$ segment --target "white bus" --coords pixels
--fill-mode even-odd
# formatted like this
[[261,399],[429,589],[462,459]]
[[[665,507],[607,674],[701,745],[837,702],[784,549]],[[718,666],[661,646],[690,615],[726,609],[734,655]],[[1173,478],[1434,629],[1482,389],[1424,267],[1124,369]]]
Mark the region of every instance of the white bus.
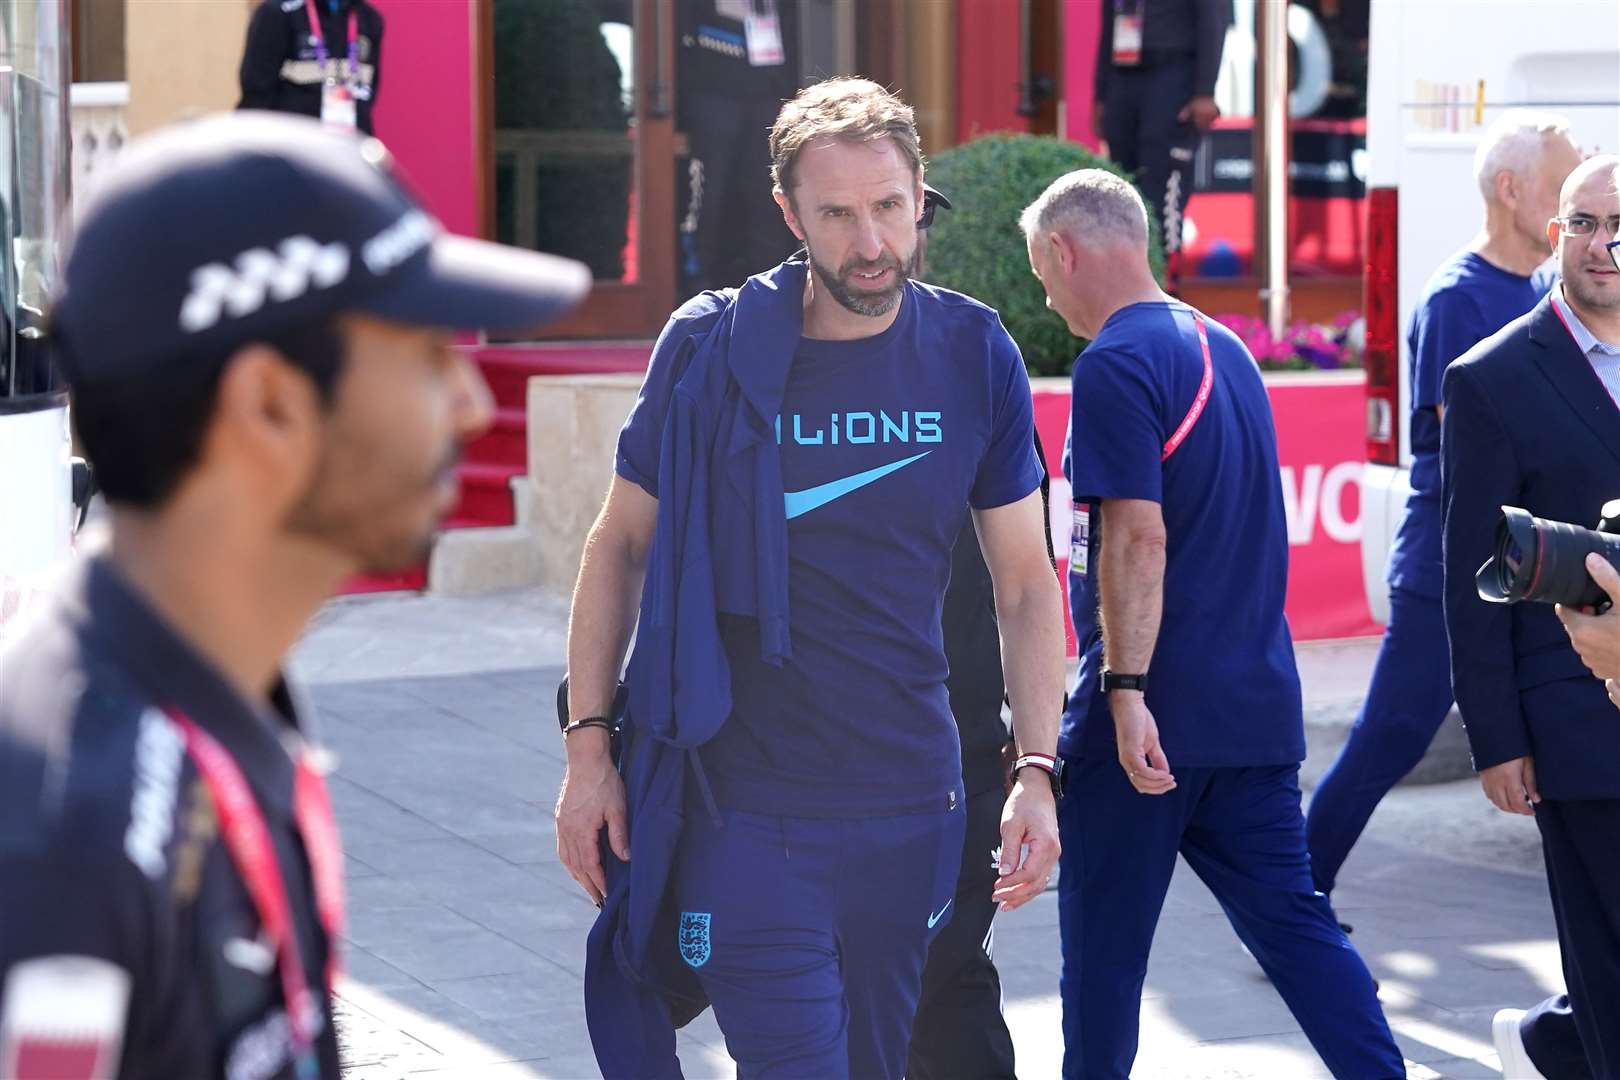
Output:
[[59,272],[59,248],[69,213],[70,126],[66,0],[0,0],[0,633],[50,571],[70,551],[75,515],[73,495],[74,474],[66,395],[53,364],[45,323],[46,300]]
[[1405,334],[1419,293],[1435,268],[1470,240],[1481,224],[1482,204],[1472,175],[1473,155],[1483,130],[1505,109],[1518,106],[1546,109],[1566,116],[1581,147],[1589,153],[1620,151],[1620,2],[1606,0],[1372,0],[1369,51],[1367,221],[1365,274],[1367,451],[1361,489],[1363,573],[1369,605],[1377,622],[1388,621],[1387,555],[1409,494],[1409,362]]

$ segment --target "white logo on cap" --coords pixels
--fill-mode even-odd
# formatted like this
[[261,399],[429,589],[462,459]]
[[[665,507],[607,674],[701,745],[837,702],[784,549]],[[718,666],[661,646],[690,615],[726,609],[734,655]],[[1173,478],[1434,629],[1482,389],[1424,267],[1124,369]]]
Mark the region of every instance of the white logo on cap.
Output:
[[364,244],[361,253],[362,259],[373,274],[379,276],[386,274],[432,242],[438,230],[433,219],[419,209],[407,213]]
[[253,248],[236,256],[234,269],[222,263],[212,263],[194,270],[191,278],[192,290],[182,304],[179,321],[183,330],[191,334],[214,327],[223,316],[238,318],[257,312],[269,300],[284,302],[300,297],[313,288],[329,288],[345,280],[350,269],[350,252],[342,243],[321,244],[307,236],[295,236],[282,241],[275,253],[266,248]]

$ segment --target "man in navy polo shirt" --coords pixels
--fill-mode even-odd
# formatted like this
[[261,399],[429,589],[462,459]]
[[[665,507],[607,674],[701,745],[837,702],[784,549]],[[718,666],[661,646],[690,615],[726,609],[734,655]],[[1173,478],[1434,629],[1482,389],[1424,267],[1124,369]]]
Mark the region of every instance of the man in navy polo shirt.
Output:
[[[672,748],[688,794],[675,851],[638,847],[669,820],[630,820],[605,731],[580,726],[567,733],[568,768],[557,811],[559,858],[610,918],[653,921],[655,905],[680,916],[657,939],[683,962],[714,1011],[742,1077],[901,1078],[928,944],[952,915],[965,818],[960,747],[947,693],[940,613],[955,539],[972,516],[994,584],[1016,738],[1036,763],[1020,770],[1002,817],[1002,875],[993,895],[1008,909],[1039,894],[1057,858],[1054,745],[1062,681],[1061,599],[1047,559],[1029,386],[1019,352],[993,311],[965,296],[912,281],[923,192],[922,163],[911,108],[870,81],[837,78],[806,89],[783,107],[770,137],[776,200],[808,255],[750,279],[740,290],[701,294],[676,312],[658,341],[641,395],[620,437],[615,478],[586,548],[569,628],[570,716],[593,718],[608,712],[639,596],[676,598],[673,624],[644,599],[631,675],[630,757],[660,737],[636,711],[659,712],[662,702],[638,698],[657,649],[677,702]],[[605,1074],[674,1076],[668,1060],[631,1067],[615,1056],[645,1013],[592,994],[588,960],[586,1009]],[[696,683],[720,669],[727,716],[701,739],[686,733]],[[701,490],[710,502],[679,536],[668,524],[682,508],[663,505]],[[663,889],[621,905],[617,862],[629,859],[630,885]],[[737,488],[729,463],[746,455],[768,463]],[[785,515],[786,565],[775,565],[772,545],[736,532],[770,538]],[[692,651],[716,623],[724,665]],[[785,576],[787,642],[770,619]],[[652,978],[617,952],[617,967],[640,986]],[[642,806],[642,774],[631,764],[630,808]],[[749,499],[756,504],[733,528],[720,520]],[[666,882],[644,869],[657,858],[671,860]],[[677,468],[693,485],[665,491]],[[604,868],[598,840],[605,829],[611,856]],[[737,559],[755,560],[739,588]]]
[[1140,1000],[1151,940],[1179,852],[1211,890],[1335,1076],[1361,1078],[1405,1076],[1403,1063],[1378,1004],[1372,979],[1311,880],[1297,777],[1304,750],[1300,689],[1284,609],[1287,543],[1272,416],[1257,366],[1237,336],[1162,292],[1147,263],[1148,220],[1140,197],[1128,183],[1104,170],[1080,170],[1056,180],[1022,216],[1032,268],[1073,333],[1093,340],[1075,364],[1068,472],[1076,504],[1070,571],[1071,609],[1083,652],[1058,746],[1071,775],[1060,813],[1065,1078],[1127,1077],[1136,1053]]

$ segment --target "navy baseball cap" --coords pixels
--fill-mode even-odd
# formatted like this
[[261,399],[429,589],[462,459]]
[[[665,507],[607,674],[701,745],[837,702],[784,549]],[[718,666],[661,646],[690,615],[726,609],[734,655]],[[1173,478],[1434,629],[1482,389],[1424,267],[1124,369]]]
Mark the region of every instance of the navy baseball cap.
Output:
[[576,261],[447,234],[399,181],[390,154],[378,140],[329,129],[310,118],[246,111],[181,123],[132,142],[85,202],[52,306],[51,328],[69,381],[160,373],[163,362],[199,352],[215,354],[347,311],[443,329],[521,331],[537,328],[568,311],[586,294],[592,278],[587,268]]

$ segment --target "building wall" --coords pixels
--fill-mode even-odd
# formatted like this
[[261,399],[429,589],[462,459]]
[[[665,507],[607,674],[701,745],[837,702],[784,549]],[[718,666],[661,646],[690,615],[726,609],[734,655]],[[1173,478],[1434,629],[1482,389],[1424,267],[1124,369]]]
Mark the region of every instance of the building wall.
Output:
[[126,66],[130,92],[127,120],[131,134],[137,134],[199,112],[210,112],[233,107],[239,95],[237,77],[247,26],[256,0],[150,0],[125,5]]
[[[451,231],[466,235],[480,235],[483,196],[478,102],[479,2],[475,0],[373,0],[385,19],[380,92],[373,114],[377,135],[389,147],[425,204]],[[493,80],[492,70],[482,76]]]

